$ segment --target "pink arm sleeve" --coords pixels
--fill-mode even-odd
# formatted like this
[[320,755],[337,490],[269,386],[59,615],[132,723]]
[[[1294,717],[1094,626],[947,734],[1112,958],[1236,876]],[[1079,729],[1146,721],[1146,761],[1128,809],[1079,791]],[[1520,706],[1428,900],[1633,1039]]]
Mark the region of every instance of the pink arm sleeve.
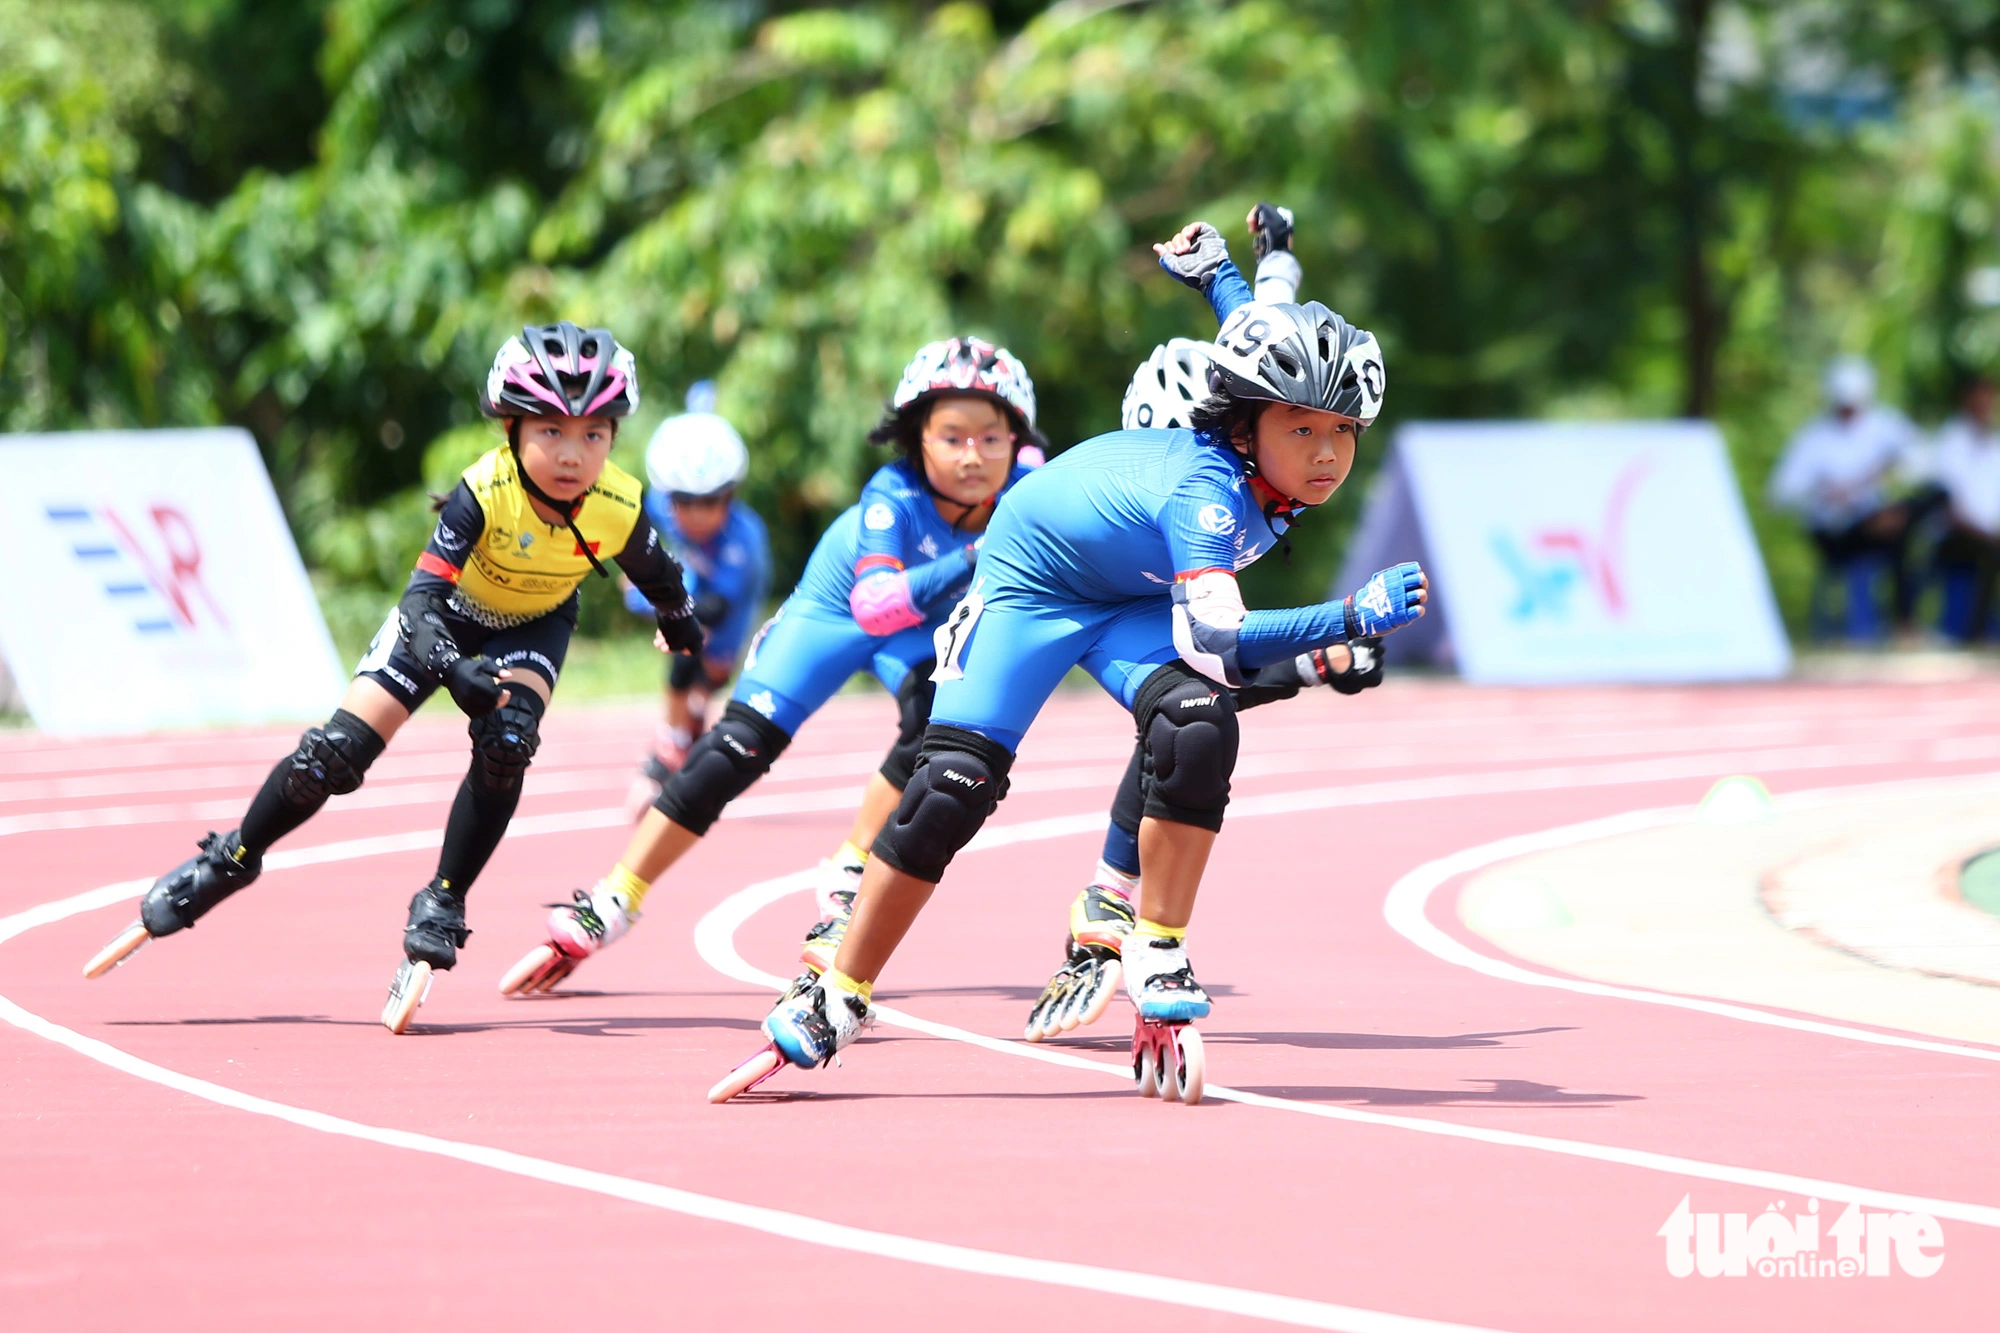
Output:
[[884,636],[922,623],[924,618],[913,602],[907,573],[879,569],[856,581],[850,593],[850,609],[857,624],[870,636]]

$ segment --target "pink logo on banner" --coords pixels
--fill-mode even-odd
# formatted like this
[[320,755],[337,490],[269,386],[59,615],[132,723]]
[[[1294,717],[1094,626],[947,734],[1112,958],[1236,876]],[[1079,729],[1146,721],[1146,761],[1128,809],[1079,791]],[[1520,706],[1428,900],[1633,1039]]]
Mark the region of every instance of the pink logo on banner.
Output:
[[[227,632],[231,622],[202,576],[203,547],[195,525],[178,505],[156,501],[146,509],[147,521],[128,522],[110,504],[95,508],[79,504],[47,506],[47,518],[70,538],[72,556],[87,567],[102,570],[103,592],[115,602],[132,602],[137,613],[132,626],[143,634],[200,629],[204,623]],[[165,606],[164,618],[151,605],[149,593]],[[96,525],[101,523],[111,540],[106,543]]]
[[1595,532],[1579,526],[1542,528],[1532,533],[1525,549],[1510,534],[1495,530],[1490,539],[1496,556],[1515,578],[1518,596],[1510,612],[1515,620],[1528,620],[1540,614],[1563,620],[1570,616],[1570,592],[1580,582],[1592,588],[1606,613],[1613,619],[1624,619],[1628,609],[1624,580],[1625,524],[1631,501],[1650,466],[1650,460],[1642,457],[1630,462],[1613,481]]

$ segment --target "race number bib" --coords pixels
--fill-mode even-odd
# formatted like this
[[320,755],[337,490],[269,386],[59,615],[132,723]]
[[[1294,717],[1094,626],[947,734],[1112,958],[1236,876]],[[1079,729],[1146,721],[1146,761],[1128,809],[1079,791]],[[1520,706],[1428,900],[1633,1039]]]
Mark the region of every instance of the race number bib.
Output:
[[392,608],[383,624],[378,630],[355,669],[355,674],[359,675],[381,670],[387,666],[390,654],[397,644],[400,636],[400,617],[399,610]]
[[962,658],[984,606],[983,598],[976,588],[966,593],[947,618],[933,633],[937,665],[932,677],[934,681],[963,679]]

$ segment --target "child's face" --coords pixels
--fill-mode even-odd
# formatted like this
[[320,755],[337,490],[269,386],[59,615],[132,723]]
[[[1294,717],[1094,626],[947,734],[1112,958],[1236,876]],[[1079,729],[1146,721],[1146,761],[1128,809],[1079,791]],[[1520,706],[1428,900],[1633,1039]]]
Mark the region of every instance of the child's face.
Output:
[[923,462],[928,479],[937,492],[956,504],[975,507],[992,499],[1005,483],[1013,467],[1015,436],[1007,416],[995,403],[982,397],[942,397],[933,404],[922,435]]
[[710,496],[671,495],[670,501],[675,519],[683,534],[691,543],[700,544],[712,539],[723,527],[727,519],[731,492]]
[[530,479],[544,492],[562,502],[571,503],[583,495],[599,479],[615,439],[615,424],[611,419],[598,417],[522,417],[518,435],[521,462]]
[[1252,450],[1260,474],[1267,484],[1284,496],[1307,505],[1321,505],[1344,482],[1353,464],[1359,425],[1352,417],[1277,403],[1259,415]]

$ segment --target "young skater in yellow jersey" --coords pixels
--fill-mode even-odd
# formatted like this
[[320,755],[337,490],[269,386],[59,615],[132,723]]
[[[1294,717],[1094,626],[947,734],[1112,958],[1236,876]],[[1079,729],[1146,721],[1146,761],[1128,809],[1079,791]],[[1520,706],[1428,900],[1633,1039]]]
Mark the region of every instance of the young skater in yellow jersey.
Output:
[[480,409],[504,423],[507,440],[476,461],[441,505],[438,522],[400,602],[371,643],[339,708],[271,772],[236,830],[203,838],[199,854],[159,879],[142,900],[140,920],[90,963],[85,974],[99,976],[148,940],[180,931],[257,878],[266,849],[316,815],[330,796],[353,792],[410,713],[442,686],[470,719],[471,763],[449,814],[435,876],[412,899],[403,941],[405,955],[383,1012],[384,1024],[401,1033],[424,996],[432,971],[450,969],[467,938],[464,897],[506,831],[538,743],[538,726],[554,689],[576,621],[578,586],[612,560],[653,604],[663,650],[697,653],[703,641],[678,568],[641,510],[641,484],[607,460],[620,419],[634,411],[639,395],[632,357],[607,331],[565,323],[527,328],[500,348],[486,381]]

